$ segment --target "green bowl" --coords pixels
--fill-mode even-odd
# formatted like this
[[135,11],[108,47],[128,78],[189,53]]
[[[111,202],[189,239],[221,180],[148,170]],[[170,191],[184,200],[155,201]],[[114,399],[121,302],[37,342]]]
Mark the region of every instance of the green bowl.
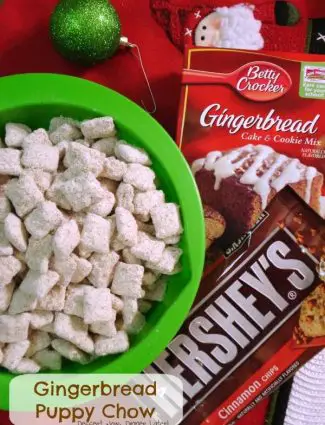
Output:
[[[203,268],[205,247],[204,236],[204,219],[199,194],[190,170],[184,158],[173,141],[160,125],[137,105],[119,94],[102,86],[85,80],[67,76],[50,74],[27,74],[0,78],[0,133],[4,133],[4,127],[7,122],[22,122],[35,129],[39,127],[48,128],[50,119],[55,116],[67,116],[80,120],[107,115],[112,116],[116,123],[120,137],[133,144],[144,148],[152,157],[154,169],[159,179],[161,188],[165,191],[168,201],[180,203],[184,230],[181,246],[184,251],[182,259],[182,273],[169,278],[166,297],[162,303],[157,303],[147,316],[147,324],[141,333],[132,339],[130,350],[124,354],[100,358],[90,365],[83,366],[67,362],[63,366],[62,373],[139,373],[157,358],[177,332],[188,314],[198,289]],[[9,384],[14,375],[0,370],[0,409],[8,410]]]

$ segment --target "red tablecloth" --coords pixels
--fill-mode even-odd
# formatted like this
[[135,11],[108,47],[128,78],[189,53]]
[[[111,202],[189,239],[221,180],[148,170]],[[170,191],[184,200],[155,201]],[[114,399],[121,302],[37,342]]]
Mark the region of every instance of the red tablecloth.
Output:
[[[150,108],[150,98],[138,63],[128,51],[121,52],[107,62],[88,69],[70,63],[62,58],[53,50],[48,33],[49,16],[58,0],[5,0],[0,6],[0,26],[1,30],[0,45],[0,75],[31,72],[49,72],[69,74],[89,79],[115,89],[138,103],[143,99]],[[179,92],[180,72],[182,64],[182,55],[170,42],[163,31],[151,17],[147,0],[112,0],[121,17],[124,35],[128,36],[130,41],[138,44],[141,50],[144,62],[158,106],[155,116],[160,123],[173,135],[175,134]],[[267,400],[240,421],[240,425],[262,425],[264,422]],[[313,15],[320,13],[317,5],[324,4],[324,0],[307,0],[313,8]],[[0,425],[9,425],[8,414],[0,411]]]

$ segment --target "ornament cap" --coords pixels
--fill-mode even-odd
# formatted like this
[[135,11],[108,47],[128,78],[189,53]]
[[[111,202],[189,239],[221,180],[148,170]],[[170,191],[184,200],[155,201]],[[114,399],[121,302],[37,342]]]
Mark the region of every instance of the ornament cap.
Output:
[[135,46],[134,44],[130,43],[127,37],[125,36],[121,36],[120,39],[120,46],[123,47],[131,47],[131,48]]

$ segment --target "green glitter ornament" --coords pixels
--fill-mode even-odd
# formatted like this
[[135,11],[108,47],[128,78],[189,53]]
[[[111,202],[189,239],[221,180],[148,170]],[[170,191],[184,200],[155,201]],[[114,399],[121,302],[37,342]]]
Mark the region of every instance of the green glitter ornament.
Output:
[[60,0],[52,15],[50,30],[53,42],[57,50],[67,59],[81,63],[85,65],[91,65],[104,60],[114,55],[120,44],[121,28],[119,16],[113,6],[106,0]]

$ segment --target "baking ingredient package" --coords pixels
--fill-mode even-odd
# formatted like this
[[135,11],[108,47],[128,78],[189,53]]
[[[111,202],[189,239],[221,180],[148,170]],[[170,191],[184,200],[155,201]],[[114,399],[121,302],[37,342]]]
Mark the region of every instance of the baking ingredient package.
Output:
[[325,346],[325,285],[322,281],[325,275],[325,192],[324,188],[325,158],[325,64],[323,56],[298,54],[270,54],[208,49],[188,49],[186,56],[178,130],[178,144],[190,164],[201,194],[206,224],[206,266],[196,303],[179,333],[148,371],[174,374],[181,378],[184,386],[184,424],[229,424],[241,417],[277,388],[301,366]]

